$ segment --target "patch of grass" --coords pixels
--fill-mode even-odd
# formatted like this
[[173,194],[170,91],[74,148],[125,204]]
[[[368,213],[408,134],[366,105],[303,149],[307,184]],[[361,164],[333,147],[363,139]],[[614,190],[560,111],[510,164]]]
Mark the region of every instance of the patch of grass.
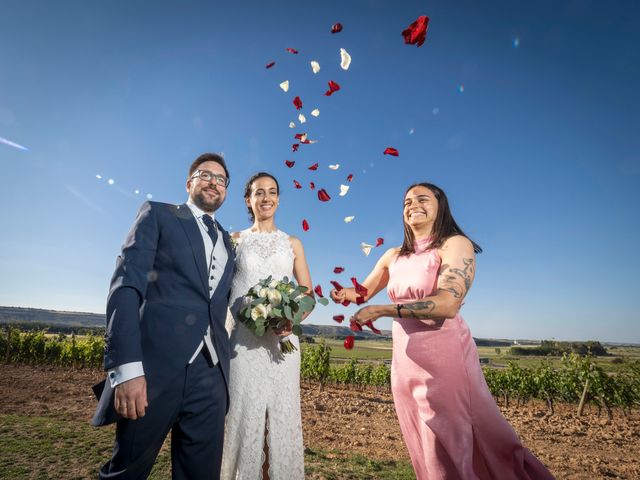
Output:
[[[114,436],[114,427],[92,428],[88,422],[68,420],[50,417],[33,417],[14,415],[0,415],[0,479],[77,479],[96,478],[99,468],[111,455]],[[352,479],[356,480],[373,479],[405,480],[416,478],[409,462],[371,459],[359,454],[351,454],[307,448],[305,452],[305,469],[307,477],[316,474],[327,480]],[[160,453],[149,479],[162,480],[171,478],[169,438]]]
[[371,459],[360,454],[350,454],[333,451],[321,450],[306,448],[305,453],[305,475],[308,477],[316,474],[327,480],[351,479],[356,480],[374,479],[399,480],[415,480],[415,475],[409,461],[378,460]]

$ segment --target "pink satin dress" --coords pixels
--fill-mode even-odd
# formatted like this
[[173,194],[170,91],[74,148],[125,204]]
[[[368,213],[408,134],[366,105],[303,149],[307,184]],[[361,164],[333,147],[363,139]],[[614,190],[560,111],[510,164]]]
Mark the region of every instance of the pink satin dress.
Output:
[[[542,463],[522,445],[516,433],[500,412],[485,382],[476,347],[468,327],[459,314],[453,318],[438,322],[399,318],[394,319],[392,330],[393,340],[393,352],[391,382],[395,406],[401,429],[418,480],[527,479],[550,479],[554,478]],[[388,294],[394,303],[407,303],[436,294],[440,259],[436,249],[429,249],[428,240],[416,242],[416,253],[409,256],[398,257],[389,269]]]

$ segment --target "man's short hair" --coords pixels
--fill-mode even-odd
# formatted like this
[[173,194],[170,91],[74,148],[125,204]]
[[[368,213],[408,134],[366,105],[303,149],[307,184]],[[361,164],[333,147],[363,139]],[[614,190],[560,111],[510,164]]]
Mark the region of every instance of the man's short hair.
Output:
[[214,153],[205,153],[197,157],[191,165],[189,169],[188,177],[191,178],[191,177],[201,164],[208,161],[212,161],[218,163],[224,169],[226,177],[230,180],[230,176],[224,159],[221,155]]

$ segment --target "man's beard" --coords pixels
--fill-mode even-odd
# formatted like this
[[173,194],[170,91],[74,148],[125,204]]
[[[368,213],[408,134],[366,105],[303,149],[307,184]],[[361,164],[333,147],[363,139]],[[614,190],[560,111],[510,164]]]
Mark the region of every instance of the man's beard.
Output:
[[202,210],[208,212],[212,212],[218,209],[222,203],[223,200],[220,194],[216,197],[210,199],[206,197],[203,190],[198,193],[192,197],[195,204],[197,206]]

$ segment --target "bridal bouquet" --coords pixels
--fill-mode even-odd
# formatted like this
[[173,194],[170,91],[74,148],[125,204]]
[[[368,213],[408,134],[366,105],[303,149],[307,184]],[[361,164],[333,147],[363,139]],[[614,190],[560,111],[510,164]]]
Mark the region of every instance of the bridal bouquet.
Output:
[[[300,325],[303,315],[313,309],[316,302],[313,297],[306,294],[308,287],[297,285],[286,276],[279,282],[270,276],[252,287],[244,297],[244,306],[239,312],[239,320],[258,336],[263,336],[268,328],[284,328],[290,321],[292,325],[292,333],[299,336],[303,333]],[[286,336],[280,340],[280,348],[283,354],[290,353],[297,349]],[[320,297],[319,302],[325,305],[326,299]]]

